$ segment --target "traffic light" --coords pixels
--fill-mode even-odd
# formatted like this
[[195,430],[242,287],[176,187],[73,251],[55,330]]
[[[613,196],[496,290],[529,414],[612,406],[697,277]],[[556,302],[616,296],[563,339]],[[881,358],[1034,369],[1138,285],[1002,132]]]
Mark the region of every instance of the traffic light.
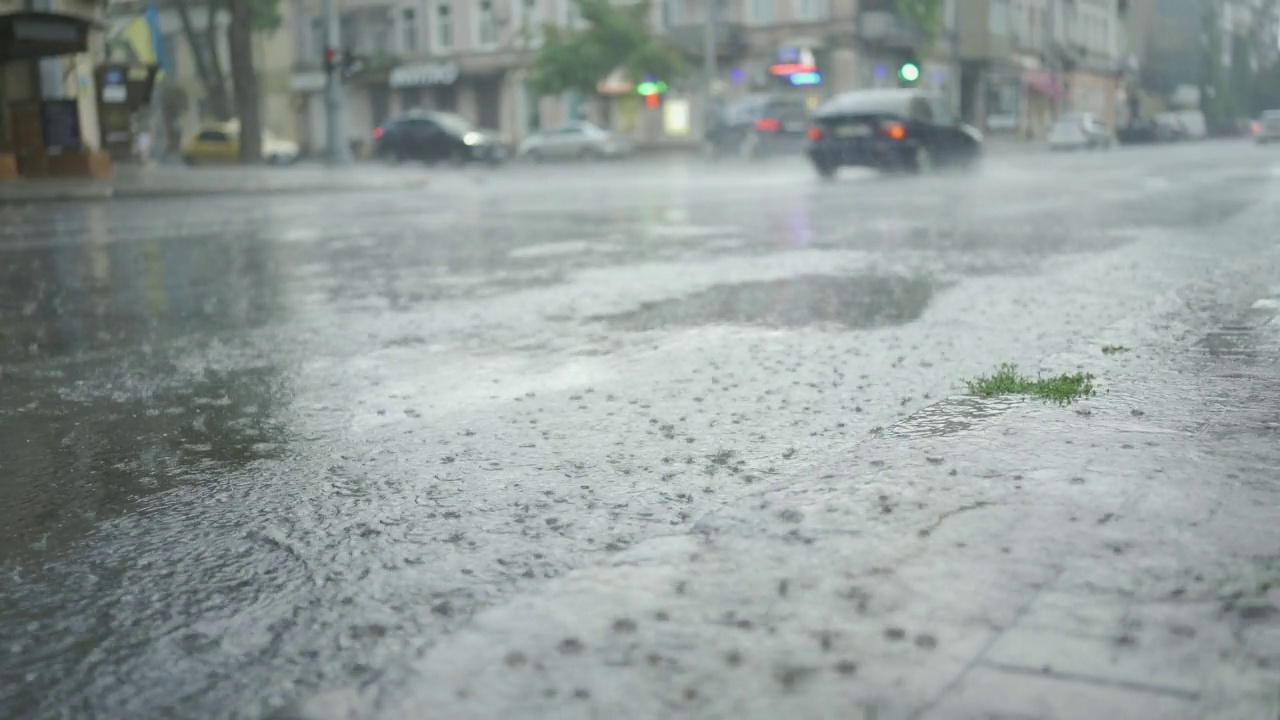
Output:
[[898,77],[901,82],[906,83],[914,83],[920,78],[920,69],[918,65],[913,62],[905,62],[900,67],[898,71]]

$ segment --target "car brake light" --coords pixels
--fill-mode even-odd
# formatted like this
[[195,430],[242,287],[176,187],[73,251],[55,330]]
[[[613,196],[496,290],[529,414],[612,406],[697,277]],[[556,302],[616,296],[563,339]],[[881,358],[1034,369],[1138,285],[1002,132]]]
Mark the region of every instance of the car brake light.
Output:
[[815,127],[810,127],[807,132],[808,139],[811,141],[816,141],[820,140],[823,136],[823,132],[821,128]]
[[886,122],[881,125],[881,132],[887,137],[894,140],[903,140],[906,136],[906,129],[903,124],[896,122]]
[[384,132],[383,128],[377,126],[372,132],[373,139],[379,139],[383,136]]
[[781,123],[774,118],[759,118],[755,123],[755,128],[760,131],[765,132],[778,132],[781,128]]

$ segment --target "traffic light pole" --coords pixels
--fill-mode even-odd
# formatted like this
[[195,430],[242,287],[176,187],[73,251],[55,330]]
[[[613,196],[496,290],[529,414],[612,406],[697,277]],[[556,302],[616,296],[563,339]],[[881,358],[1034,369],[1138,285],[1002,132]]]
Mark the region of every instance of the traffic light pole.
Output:
[[703,67],[704,78],[703,93],[703,138],[707,138],[712,129],[713,107],[713,90],[717,69],[717,59],[716,55],[718,12],[719,0],[706,0],[706,21],[704,30]]
[[341,81],[342,77],[339,48],[341,44],[340,31],[340,19],[335,7],[336,0],[324,0],[324,14],[326,26],[326,37],[324,61],[325,67],[325,94],[327,129],[327,160],[332,165],[345,165],[352,162],[351,152],[346,139],[345,120]]

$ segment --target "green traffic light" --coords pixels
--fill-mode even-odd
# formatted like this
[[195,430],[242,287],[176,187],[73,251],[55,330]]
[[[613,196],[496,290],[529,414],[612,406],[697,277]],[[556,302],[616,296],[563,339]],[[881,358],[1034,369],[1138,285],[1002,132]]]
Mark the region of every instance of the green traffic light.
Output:
[[918,66],[912,63],[905,63],[900,68],[898,74],[901,81],[908,82],[914,82],[920,78],[920,70]]
[[636,87],[636,91],[638,95],[646,96],[665,93],[668,88],[666,83],[662,81],[646,81],[639,83]]

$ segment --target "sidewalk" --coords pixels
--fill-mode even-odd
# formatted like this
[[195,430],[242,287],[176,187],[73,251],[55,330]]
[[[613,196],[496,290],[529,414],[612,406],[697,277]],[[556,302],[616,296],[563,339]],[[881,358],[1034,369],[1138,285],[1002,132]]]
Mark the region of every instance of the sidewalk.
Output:
[[[322,696],[296,717],[479,718],[922,718],[1038,718],[1044,720],[1273,720],[1280,711],[1280,377],[1280,287],[1279,246],[1235,270],[1170,298],[1167,315],[1102,329],[1096,343],[1044,361],[1045,373],[1087,368],[1098,375],[1099,396],[1068,408],[1016,400],[947,399],[849,449],[847,463],[811,466],[796,482],[703,517],[695,532],[653,539],[551,583],[544,591],[485,611],[421,660],[406,693],[378,700],[340,691]],[[1102,354],[1104,343],[1135,350]]]
[[264,194],[336,191],[373,191],[426,184],[429,179],[426,167],[407,167],[395,168],[382,165],[360,163],[341,168],[331,168],[317,164],[304,164],[288,167],[210,167],[191,168],[169,165],[142,168],[126,165],[117,166],[110,181],[66,179],[26,180],[0,183],[0,202],[21,202],[177,197],[222,194]]

